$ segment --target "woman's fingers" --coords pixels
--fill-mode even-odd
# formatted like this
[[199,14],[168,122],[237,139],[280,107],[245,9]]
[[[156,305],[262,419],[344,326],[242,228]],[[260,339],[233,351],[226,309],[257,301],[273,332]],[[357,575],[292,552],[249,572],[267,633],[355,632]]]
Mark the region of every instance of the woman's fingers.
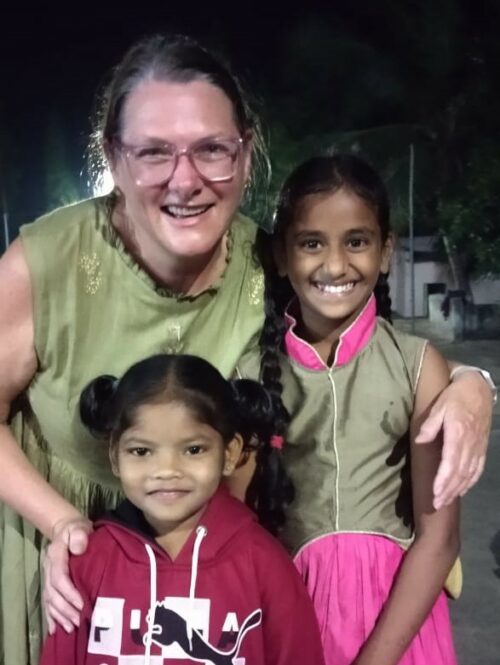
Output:
[[443,430],[443,442],[442,459],[434,483],[434,505],[436,509],[449,504],[458,496],[463,496],[477,481],[483,472],[491,422],[492,405],[491,392],[479,373],[469,372],[461,375],[442,393],[433,406],[416,439],[417,443],[426,444],[435,440],[440,430]]
[[74,626],[79,626],[79,612],[83,607],[83,601],[80,594],[71,581],[69,573],[69,554],[77,555],[82,553],[86,550],[88,542],[88,535],[92,529],[91,523],[83,517],[58,523],[54,529],[54,539],[47,549],[44,560],[45,581],[44,579],[43,601],[44,609],[48,624],[49,632],[54,632],[56,623],[61,625],[67,632],[71,632]]

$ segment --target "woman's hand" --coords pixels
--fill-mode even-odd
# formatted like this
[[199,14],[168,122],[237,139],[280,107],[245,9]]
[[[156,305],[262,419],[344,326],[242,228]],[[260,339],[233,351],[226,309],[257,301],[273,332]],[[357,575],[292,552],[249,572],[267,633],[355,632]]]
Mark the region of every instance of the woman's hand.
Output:
[[44,560],[44,587],[42,597],[49,633],[53,635],[57,622],[68,632],[72,631],[75,626],[79,626],[79,613],[83,607],[83,602],[77,590],[72,583],[69,574],[69,554],[79,555],[85,552],[88,542],[88,536],[92,531],[92,522],[83,517],[60,520],[53,528],[51,543],[47,549]]
[[451,503],[458,496],[463,496],[477,481],[483,472],[491,424],[493,403],[491,390],[479,372],[470,371],[460,375],[445,389],[436,401],[415,440],[416,443],[423,444],[434,441],[439,431],[443,428],[443,444],[442,459],[434,483],[434,506],[436,510]]

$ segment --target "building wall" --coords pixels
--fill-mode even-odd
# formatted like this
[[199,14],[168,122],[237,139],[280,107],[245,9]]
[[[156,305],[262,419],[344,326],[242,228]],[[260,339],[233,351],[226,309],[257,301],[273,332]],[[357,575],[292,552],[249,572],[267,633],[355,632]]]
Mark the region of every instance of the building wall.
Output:
[[[411,317],[411,274],[409,257],[406,249],[399,248],[394,252],[389,279],[393,311],[403,317]],[[427,290],[425,285],[432,284],[444,284],[446,288],[453,288],[453,284],[450,271],[446,264],[430,261],[420,261],[414,264],[415,276],[415,317],[428,317],[428,309],[426,301]],[[500,279],[480,279],[471,282],[471,288],[474,304],[479,305],[487,305],[491,304],[500,305]]]
[[[403,317],[412,317],[411,298],[411,266],[405,251],[396,251],[393,258],[389,283],[391,289],[392,305],[393,311]],[[415,316],[419,317],[428,316],[428,311],[426,299],[427,291],[426,284],[443,283],[447,289],[452,286],[448,267],[444,264],[430,261],[414,263],[415,287]]]
[[473,295],[474,303],[478,305],[495,304],[500,306],[500,279],[484,279],[471,282],[471,288]]

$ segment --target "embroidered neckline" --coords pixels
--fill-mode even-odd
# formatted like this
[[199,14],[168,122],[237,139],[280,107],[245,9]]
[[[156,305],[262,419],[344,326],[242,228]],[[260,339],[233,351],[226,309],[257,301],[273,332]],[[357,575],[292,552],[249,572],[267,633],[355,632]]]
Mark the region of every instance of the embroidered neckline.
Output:
[[160,296],[171,298],[181,301],[193,301],[205,294],[217,292],[222,285],[227,274],[228,268],[233,256],[234,242],[234,231],[233,227],[236,220],[236,215],[231,223],[225,237],[226,247],[225,264],[222,272],[215,282],[195,295],[190,295],[180,294],[156,282],[146,270],[142,268],[126,247],[122,239],[113,225],[111,219],[111,215],[114,204],[114,195],[111,194],[101,199],[101,207],[100,212],[103,216],[101,226],[104,239],[117,251],[120,257],[129,268],[143,281]]

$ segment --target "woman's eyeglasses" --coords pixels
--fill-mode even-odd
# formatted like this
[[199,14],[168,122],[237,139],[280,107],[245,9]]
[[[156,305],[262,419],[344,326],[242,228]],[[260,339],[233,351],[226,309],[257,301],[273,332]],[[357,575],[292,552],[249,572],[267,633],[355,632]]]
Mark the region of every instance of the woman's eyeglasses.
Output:
[[139,186],[154,186],[171,179],[181,156],[185,155],[203,180],[214,182],[221,182],[229,180],[236,174],[237,160],[244,142],[243,138],[207,138],[196,142],[186,148],[180,149],[171,143],[152,143],[148,145],[135,146],[122,143],[119,139],[115,139],[116,145],[126,158],[133,178]]

